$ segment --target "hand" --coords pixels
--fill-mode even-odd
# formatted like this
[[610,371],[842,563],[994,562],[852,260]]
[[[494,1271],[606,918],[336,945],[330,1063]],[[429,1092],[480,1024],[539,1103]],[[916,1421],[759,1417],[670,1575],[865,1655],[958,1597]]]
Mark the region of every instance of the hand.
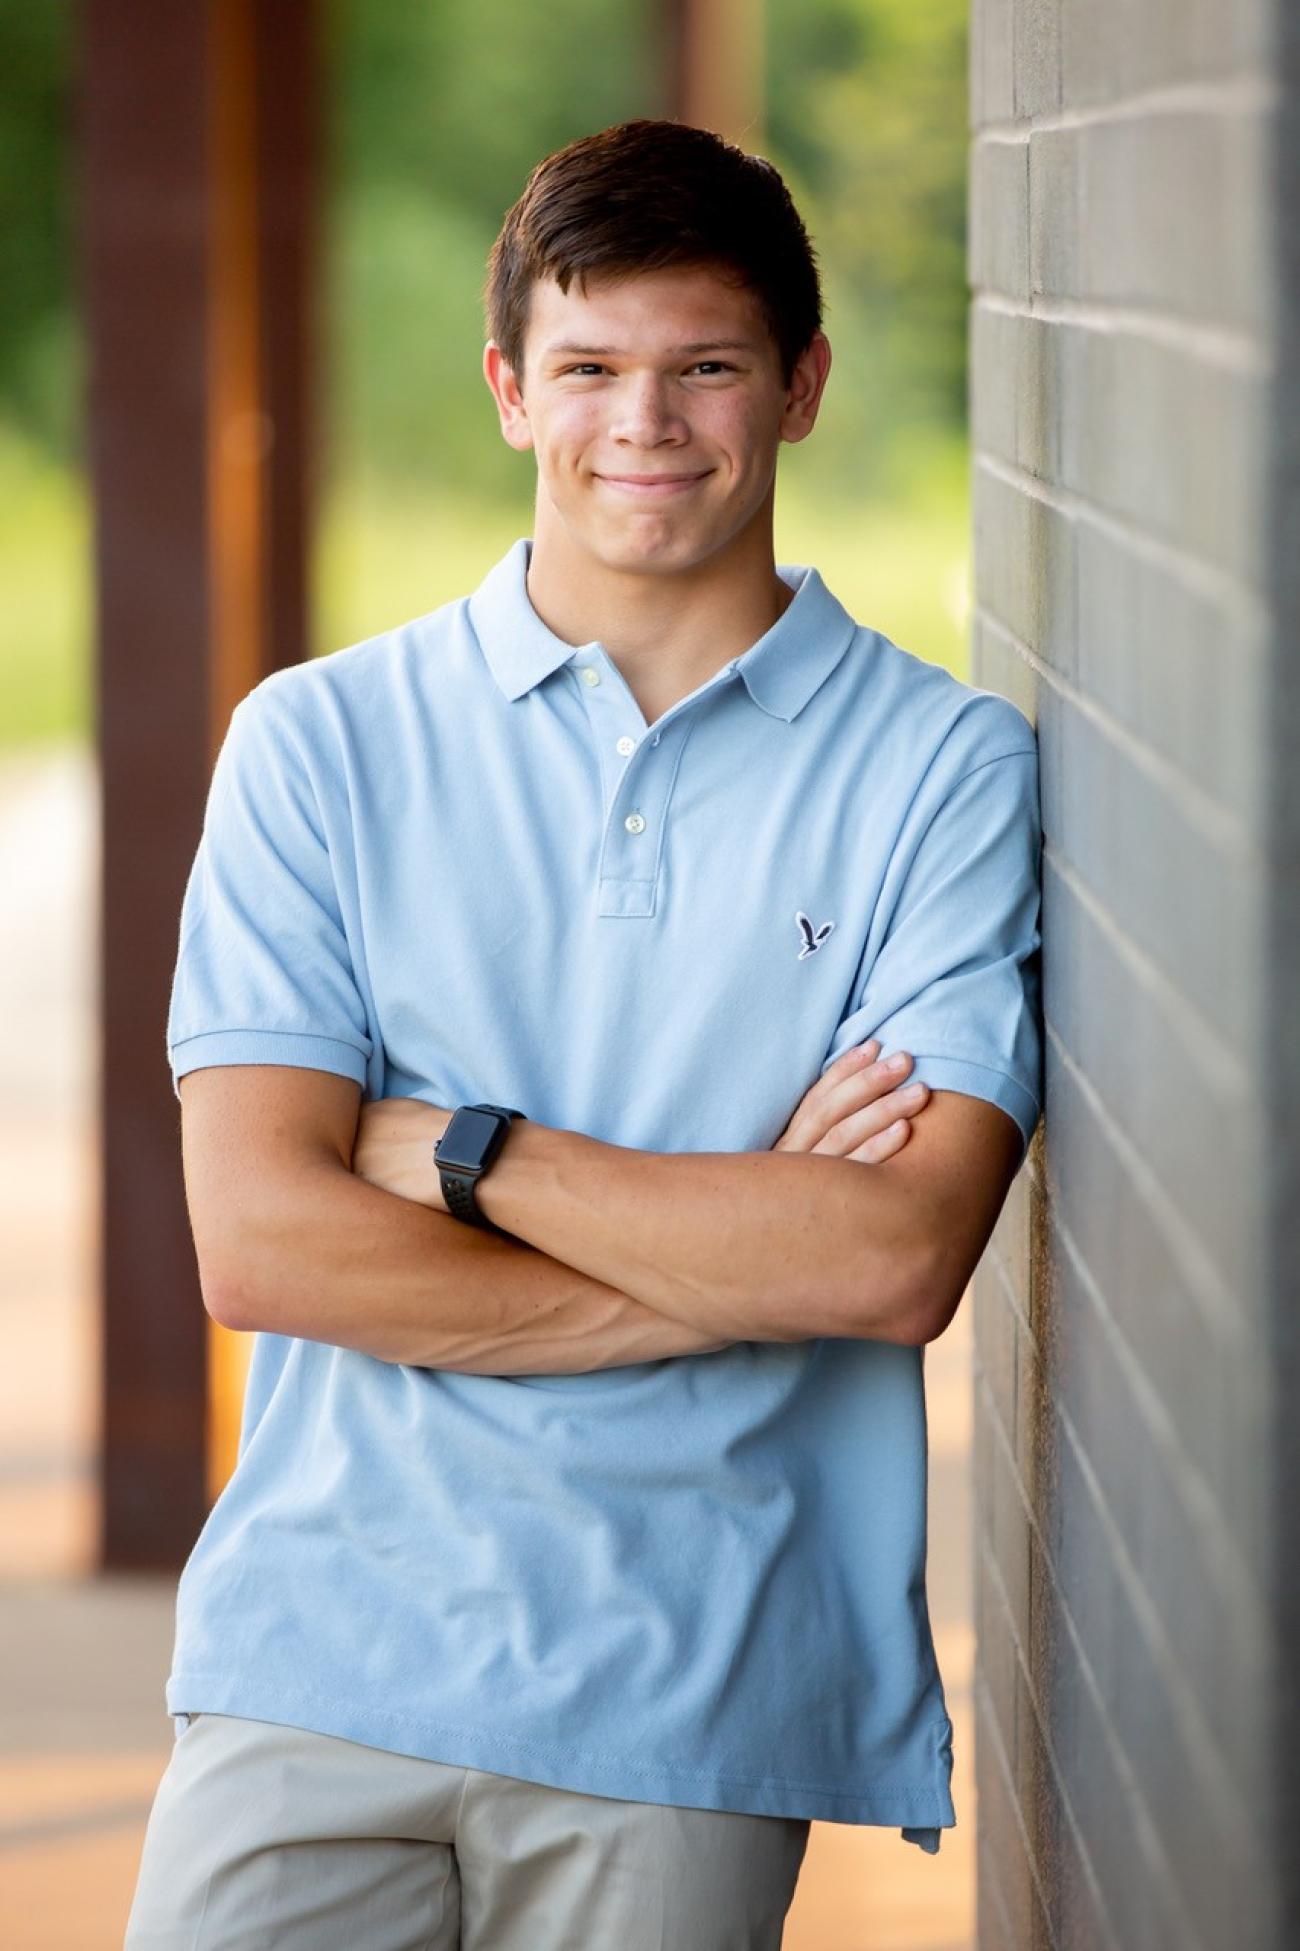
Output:
[[804,1095],[773,1151],[810,1152],[877,1163],[893,1155],[906,1143],[911,1131],[911,1120],[928,1102],[929,1088],[919,1083],[915,1099],[903,1095],[913,1060],[909,1053],[897,1053],[905,1059],[899,1071],[888,1070],[877,1059],[880,1043],[874,1038],[843,1053]]
[[360,1111],[351,1163],[352,1173],[399,1196],[447,1213],[432,1148],[450,1122],[452,1112],[415,1097],[400,1096],[363,1102]]

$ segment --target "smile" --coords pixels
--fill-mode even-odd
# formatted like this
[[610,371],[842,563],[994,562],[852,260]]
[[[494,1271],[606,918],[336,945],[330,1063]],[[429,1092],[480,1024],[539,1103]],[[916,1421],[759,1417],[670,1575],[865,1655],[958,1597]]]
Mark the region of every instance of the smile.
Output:
[[630,495],[651,499],[663,498],[683,492],[700,484],[710,470],[696,475],[652,478],[600,476],[595,477],[608,486]]

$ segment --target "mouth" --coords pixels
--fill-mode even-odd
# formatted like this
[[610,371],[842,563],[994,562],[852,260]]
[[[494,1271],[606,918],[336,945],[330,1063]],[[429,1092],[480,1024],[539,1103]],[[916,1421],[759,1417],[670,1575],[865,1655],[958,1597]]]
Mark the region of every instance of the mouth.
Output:
[[676,475],[629,475],[625,476],[597,475],[596,479],[619,492],[651,500],[669,497],[689,490],[704,480],[712,470],[706,470],[692,474]]

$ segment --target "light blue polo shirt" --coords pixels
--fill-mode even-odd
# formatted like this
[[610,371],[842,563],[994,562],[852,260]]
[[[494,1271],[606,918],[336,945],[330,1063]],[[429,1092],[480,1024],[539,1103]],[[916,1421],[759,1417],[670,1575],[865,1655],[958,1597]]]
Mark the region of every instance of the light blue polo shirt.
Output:
[[[664,1151],[770,1150],[813,1080],[847,1047],[873,1036],[914,1053],[917,1078],[1001,1105],[1028,1144],[1040,1111],[1039,834],[1036,735],[1021,711],[857,624],[812,567],[779,566],[795,598],[761,639],[650,724],[599,641],[572,647],[543,624],[526,595],[527,537],[517,540],[471,595],[385,634],[267,677],[237,706],[218,759],[183,908],[166,1043],[174,1080],[203,1065],[270,1063],[339,1072],[375,1096],[511,1103],[536,1120],[620,1145]],[[180,1577],[168,1709],[266,1718],[409,1754],[611,1798],[889,1826],[931,1852],[953,1822],[951,1729],[927,1611],[924,1350],[881,1340],[818,1337],[554,1376],[457,1374],[262,1331],[254,1339],[237,1462]]]

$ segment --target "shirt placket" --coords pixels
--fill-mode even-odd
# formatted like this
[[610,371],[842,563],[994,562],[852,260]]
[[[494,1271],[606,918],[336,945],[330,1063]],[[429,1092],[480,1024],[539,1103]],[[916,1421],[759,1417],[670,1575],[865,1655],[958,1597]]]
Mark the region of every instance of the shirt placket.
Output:
[[604,814],[599,870],[598,915],[613,917],[646,917],[654,914],[669,809],[679,766],[702,701],[734,674],[735,663],[726,665],[702,686],[675,704],[649,727],[621,672],[601,649],[588,649],[572,662],[599,760]]

